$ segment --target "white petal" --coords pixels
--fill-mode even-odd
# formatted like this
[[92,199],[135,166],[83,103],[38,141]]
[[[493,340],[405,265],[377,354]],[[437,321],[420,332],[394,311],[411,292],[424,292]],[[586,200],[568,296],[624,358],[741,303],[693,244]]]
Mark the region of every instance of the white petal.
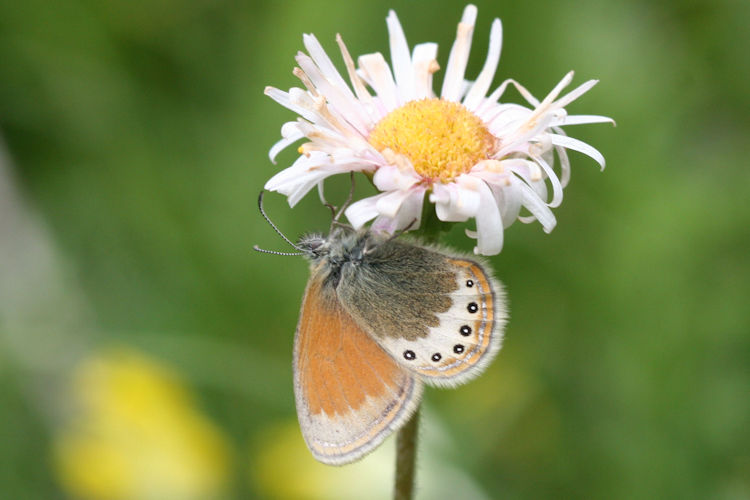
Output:
[[496,193],[500,199],[501,215],[503,222],[505,228],[509,227],[517,218],[519,216],[522,205],[522,191],[515,185],[521,181],[512,178],[510,186],[503,186]]
[[575,100],[589,90],[598,83],[598,80],[589,80],[562,97],[555,103],[556,107],[562,108],[566,106]]
[[491,29],[488,53],[484,66],[463,102],[465,107],[470,110],[475,110],[485,96],[491,84],[495,74],[501,53],[502,41],[502,26],[499,19],[495,19]]
[[574,72],[570,70],[563,78],[543,100],[537,107],[537,112],[541,112],[554,101],[562,90],[568,85],[569,85],[573,78]]
[[[301,106],[297,103],[292,102],[292,99],[290,93],[284,92],[276,88],[268,86],[265,89],[264,93],[282,106],[296,113],[311,122],[315,122],[320,119],[316,112]],[[297,89],[296,90],[301,91],[301,89]]]
[[[436,206],[436,213],[440,220],[448,222],[460,222],[465,221],[476,214],[480,204],[479,194],[477,191],[477,186],[482,180],[472,178],[473,182],[465,182],[461,185],[455,183],[445,184],[435,184],[433,187],[433,194],[430,199]],[[468,177],[470,176],[462,175],[457,180]]]
[[381,215],[373,222],[372,229],[378,231],[383,231],[391,233],[409,227],[410,230],[418,229],[421,221],[422,208],[425,190],[422,186],[405,192],[393,192],[379,199],[378,204],[379,210]]
[[303,43],[308,52],[317,66],[325,77],[329,81],[353,98],[354,96],[348,86],[315,36],[311,34],[303,34]]
[[556,174],[548,163],[544,158],[537,156],[532,157],[540,167],[541,166],[549,178],[553,188],[553,199],[547,205],[553,208],[559,206],[563,198],[563,188]]
[[408,197],[408,191],[391,191],[386,193],[378,199],[376,207],[379,213],[389,218],[394,218],[398,212],[403,202]]
[[566,116],[559,120],[553,120],[553,125],[556,126],[577,125],[582,124],[605,123],[610,123],[615,124],[615,121],[611,118],[605,116],[595,115],[569,115],[571,116]]
[[477,245],[474,250],[475,253],[485,255],[495,255],[501,251],[503,244],[503,224],[496,201],[489,187],[482,181],[478,188],[480,200],[479,208],[476,215],[477,233]]
[[345,211],[345,215],[354,228],[359,228],[369,221],[378,216],[378,212],[376,208],[377,201],[383,195],[381,194],[360,200],[350,205]]
[[349,77],[358,99],[363,103],[363,107],[367,110],[369,102],[371,104],[371,97],[358,74],[357,74],[354,62],[340,34],[337,34],[336,39],[337,43],[339,46]]
[[539,106],[540,103],[538,99],[531,94],[525,87],[515,80],[511,79],[507,79],[501,86],[502,87],[507,83],[513,85],[526,101],[530,104],[535,107]]
[[473,5],[467,5],[464,11],[461,21],[458,26],[456,39],[452,47],[446,69],[443,85],[441,92],[441,97],[447,100],[457,102],[460,100],[465,71],[471,46],[472,37],[477,13],[477,8]]
[[400,98],[400,105],[414,98],[414,79],[412,63],[407,42],[401,25],[394,11],[391,10],[386,20],[389,33],[391,59],[395,80]]
[[364,137],[369,133],[369,124],[371,120],[362,106],[339,76],[342,86],[336,85],[329,81],[316,65],[313,59],[300,52],[296,57],[297,62],[302,70],[319,92],[332,107],[331,111],[336,113],[341,123],[352,127],[351,132],[357,132]]
[[408,226],[410,230],[415,230],[420,228],[424,201],[424,197],[426,190],[424,187],[417,187],[410,190],[410,195],[404,201],[398,215],[397,230],[403,229]]
[[605,158],[597,149],[579,140],[569,137],[556,134],[549,134],[552,143],[570,149],[578,151],[594,159],[600,166],[603,171],[605,167]]
[[552,231],[556,224],[556,220],[551,210],[537,195],[530,187],[523,183],[518,183],[522,196],[522,204],[532,213],[533,217],[519,218],[523,222],[528,222],[536,218],[542,224],[544,231],[548,233]]
[[275,160],[280,151],[281,151],[290,145],[304,137],[304,135],[297,125],[297,122],[286,122],[281,129],[281,134],[283,138],[272,146],[269,151],[269,159],[275,164]]
[[405,190],[409,188],[420,180],[419,176],[412,172],[404,172],[397,167],[389,165],[379,167],[375,173],[373,179],[374,184],[380,191]]
[[287,194],[287,200],[290,206],[293,207],[312,189],[321,183],[326,178],[338,172],[326,171],[321,170],[310,174],[310,175],[304,178],[304,182],[299,183],[293,191]]
[[391,111],[399,106],[398,99],[397,88],[389,67],[382,55],[378,53],[364,55],[359,57],[358,61],[360,67],[364,72],[371,85],[385,106],[387,111]]
[[412,59],[414,79],[414,99],[432,98],[434,94],[432,86],[433,74],[439,67],[436,59],[438,46],[434,43],[423,43],[415,46],[413,50]]
[[[571,170],[569,156],[568,158],[567,152],[564,147],[557,145],[554,146],[556,152],[557,152],[560,163],[560,169],[561,173],[560,178],[561,185],[563,188],[566,187],[570,179],[570,174]],[[553,127],[553,130],[562,136],[566,136],[565,132],[561,128],[557,127]]]
[[276,191],[280,191],[281,189],[292,190],[287,186],[296,184],[302,176],[307,175],[311,169],[329,162],[328,155],[320,152],[314,152],[307,156],[301,156],[289,167],[279,172],[266,182],[265,189]]

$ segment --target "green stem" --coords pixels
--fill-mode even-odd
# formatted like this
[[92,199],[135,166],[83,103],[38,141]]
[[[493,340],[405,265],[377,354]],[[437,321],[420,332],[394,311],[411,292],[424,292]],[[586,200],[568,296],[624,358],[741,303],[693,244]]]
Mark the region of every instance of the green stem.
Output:
[[419,417],[421,406],[421,401],[412,417],[399,431],[397,435],[396,466],[394,493],[394,500],[412,500],[415,481],[415,470]]
[[[415,481],[415,469],[418,439],[418,429],[421,406],[420,401],[415,412],[409,421],[398,431],[396,447],[396,465],[394,491],[394,500],[411,500],[413,497]],[[439,220],[431,203],[427,202],[423,210],[421,227],[417,233],[421,235],[424,243],[438,243],[442,235],[450,228],[450,224]]]

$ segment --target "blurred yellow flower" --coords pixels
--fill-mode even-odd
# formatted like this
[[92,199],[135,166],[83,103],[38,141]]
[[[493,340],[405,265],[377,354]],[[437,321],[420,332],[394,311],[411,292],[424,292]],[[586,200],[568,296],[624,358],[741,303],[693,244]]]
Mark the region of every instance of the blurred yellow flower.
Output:
[[216,498],[223,491],[228,475],[228,447],[219,429],[197,410],[192,396],[172,371],[135,352],[128,350],[117,350],[94,356],[82,362],[73,375],[72,385],[74,416],[56,436],[54,446],[54,460],[57,474],[64,488],[75,497],[94,500],[143,499],[178,499],[182,500]]
[[[290,419],[257,429],[257,439],[251,444],[249,477],[253,489],[261,499],[278,500],[377,500],[391,497],[393,485],[395,442],[393,438],[387,439],[382,446],[362,460],[343,467],[330,467],[319,462],[312,457],[303,439],[296,419]],[[426,407],[424,411],[426,416],[420,433],[424,438],[425,448],[418,463],[420,477],[419,498],[431,499],[458,498],[462,500],[486,500],[490,498],[476,481],[462,470],[465,462],[453,463],[450,457],[459,457],[460,452],[456,445],[457,440],[441,425],[439,416]]]
[[392,487],[393,457],[394,450],[392,440],[388,440],[385,445],[376,450],[364,460],[342,467],[329,467],[315,460],[310,454],[299,431],[299,427],[295,418],[263,429],[258,440],[253,448],[251,460],[250,477],[254,488],[265,498],[279,500],[343,500],[353,498],[364,500],[388,498]]

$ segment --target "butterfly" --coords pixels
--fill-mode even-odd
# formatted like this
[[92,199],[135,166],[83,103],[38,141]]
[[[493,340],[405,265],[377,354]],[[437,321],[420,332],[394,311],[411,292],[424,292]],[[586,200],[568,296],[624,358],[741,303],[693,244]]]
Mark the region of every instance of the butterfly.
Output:
[[261,213],[279,234],[310,262],[311,274],[305,290],[294,342],[294,391],[299,422],[305,442],[315,458],[325,464],[342,465],[356,461],[376,448],[388,436],[408,421],[420,401],[424,384],[441,387],[452,387],[474,378],[482,373],[499,350],[507,317],[506,300],[502,285],[494,278],[485,262],[442,247],[422,244],[365,229],[356,230],[343,224],[334,224],[328,236],[313,234],[304,236],[295,244],[288,240],[263,213],[261,192]]

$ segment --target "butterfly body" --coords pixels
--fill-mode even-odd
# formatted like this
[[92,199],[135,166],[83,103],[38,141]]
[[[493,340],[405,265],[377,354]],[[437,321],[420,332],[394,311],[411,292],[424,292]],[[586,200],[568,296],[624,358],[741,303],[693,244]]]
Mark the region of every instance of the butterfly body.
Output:
[[408,419],[418,404],[424,383],[439,386],[455,386],[479,375],[499,350],[506,317],[504,294],[501,285],[492,277],[483,263],[441,248],[423,245],[366,231],[337,228],[327,237],[312,235],[304,237],[296,244],[311,263],[311,276],[307,286],[295,339],[294,366],[297,410],[303,435],[314,456],[324,463],[339,465],[357,460],[373,449]]

